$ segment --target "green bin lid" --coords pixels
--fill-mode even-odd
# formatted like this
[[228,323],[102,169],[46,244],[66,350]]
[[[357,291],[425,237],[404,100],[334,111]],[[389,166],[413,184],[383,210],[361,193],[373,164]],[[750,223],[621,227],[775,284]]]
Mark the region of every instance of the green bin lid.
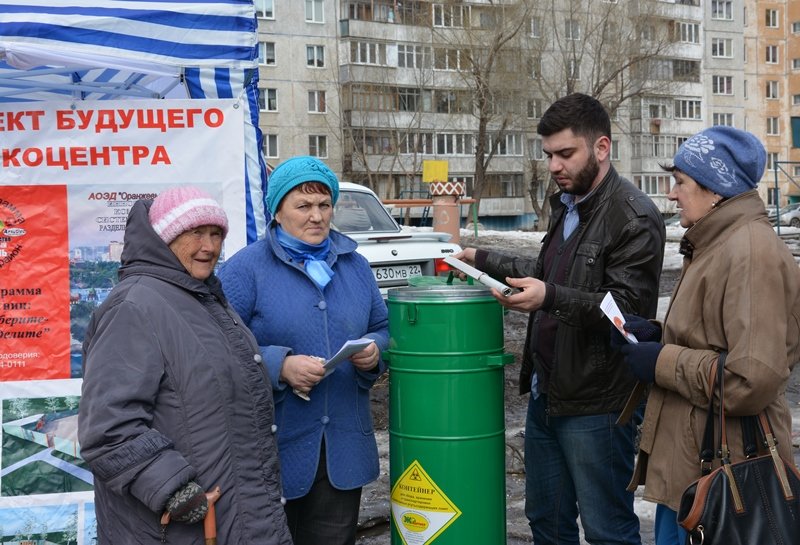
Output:
[[495,301],[490,289],[482,285],[470,285],[459,280],[457,284],[449,284],[443,283],[415,286],[410,285],[406,287],[388,289],[388,301],[429,301],[446,302],[481,299],[486,300]]

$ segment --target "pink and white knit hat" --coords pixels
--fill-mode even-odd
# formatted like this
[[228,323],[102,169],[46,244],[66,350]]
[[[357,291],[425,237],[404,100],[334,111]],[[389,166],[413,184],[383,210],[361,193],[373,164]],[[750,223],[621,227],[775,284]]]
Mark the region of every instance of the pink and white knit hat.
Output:
[[164,242],[168,245],[185,231],[206,225],[212,225],[219,226],[223,231],[223,236],[228,234],[228,219],[224,210],[207,192],[192,186],[181,186],[168,189],[160,193],[152,203],[149,213],[149,220],[154,230]]

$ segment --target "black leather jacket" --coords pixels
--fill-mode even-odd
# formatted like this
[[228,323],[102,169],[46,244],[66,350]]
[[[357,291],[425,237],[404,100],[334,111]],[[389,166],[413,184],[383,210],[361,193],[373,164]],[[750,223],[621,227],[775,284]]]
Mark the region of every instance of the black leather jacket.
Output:
[[[555,342],[555,357],[548,390],[548,410],[550,415],[578,415],[607,413],[621,410],[636,381],[619,354],[609,346],[610,323],[601,312],[600,303],[606,293],[610,291],[622,312],[653,318],[657,312],[659,282],[664,253],[665,229],[658,209],[650,198],[617,173],[613,166],[593,195],[578,204],[580,220],[576,234],[578,238],[566,285],[549,285],[549,308],[531,313],[520,377],[520,394],[530,392],[532,373],[541,365],[532,347],[536,346],[539,316],[546,312],[559,321]],[[557,194],[551,198],[550,226],[538,258],[516,258],[493,252],[478,251],[476,259],[480,268],[495,278],[516,277],[544,278],[543,271],[544,256],[566,209]]]

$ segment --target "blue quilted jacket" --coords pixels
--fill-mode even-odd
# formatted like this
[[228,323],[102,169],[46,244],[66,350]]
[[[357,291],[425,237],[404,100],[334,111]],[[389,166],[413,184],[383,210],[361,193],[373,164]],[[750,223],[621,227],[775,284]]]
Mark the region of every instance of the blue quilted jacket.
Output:
[[306,401],[293,394],[291,387],[279,380],[281,365],[287,354],[302,354],[329,358],[348,340],[364,337],[372,338],[382,352],[388,348],[388,313],[366,259],[355,251],[357,245],[352,239],[334,231],[330,233],[331,249],[327,261],[335,274],[323,291],[314,283],[301,265],[291,259],[275,239],[275,225],[273,221],[265,238],[244,248],[231,257],[219,271],[226,297],[257,338],[273,386],[283,487],[287,500],[305,496],[311,488],[318,464],[321,444],[324,437],[329,478],[334,487],[345,490],[360,487],[377,478],[380,469],[370,410],[369,389],[387,366],[382,360],[374,371],[368,373],[356,370],[349,361],[344,362],[310,392],[311,401]]

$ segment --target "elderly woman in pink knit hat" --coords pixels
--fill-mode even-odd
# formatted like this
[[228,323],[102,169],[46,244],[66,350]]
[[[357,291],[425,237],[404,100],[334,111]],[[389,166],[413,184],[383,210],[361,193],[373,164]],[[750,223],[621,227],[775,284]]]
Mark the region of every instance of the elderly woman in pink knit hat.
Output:
[[226,545],[291,545],[291,538],[283,511],[271,382],[263,367],[257,342],[227,301],[214,272],[228,228],[226,212],[211,196],[196,187],[175,187],[162,192],[154,201],[140,200],[133,205],[127,222],[118,284],[92,317],[84,342],[84,376],[79,422],[81,453],[94,474],[95,502],[99,544],[204,544],[203,520],[208,510],[207,492],[219,487],[222,493],[215,505],[218,540]]

